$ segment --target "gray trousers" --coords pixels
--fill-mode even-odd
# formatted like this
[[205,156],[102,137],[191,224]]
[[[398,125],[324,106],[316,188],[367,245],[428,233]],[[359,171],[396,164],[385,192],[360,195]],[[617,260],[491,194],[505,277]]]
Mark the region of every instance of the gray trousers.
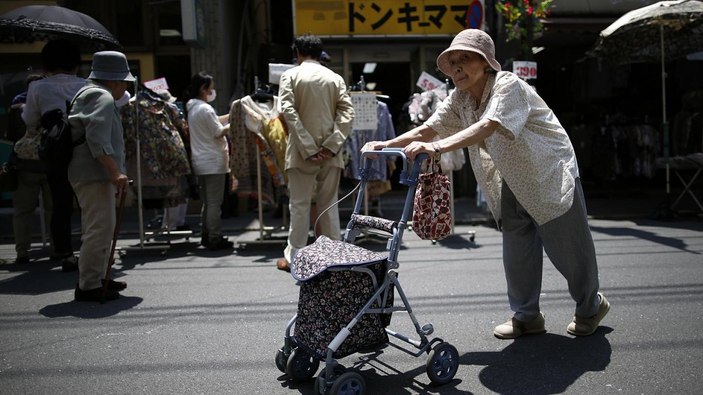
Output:
[[[13,228],[15,239],[15,249],[17,257],[28,257],[31,248],[32,236],[31,232],[33,223],[35,222],[35,210],[37,206],[39,194],[41,193],[44,209],[45,217],[47,228],[52,215],[53,205],[49,185],[45,173],[41,172],[35,172],[24,170],[18,170],[18,178],[19,184],[17,190],[13,192],[13,205],[14,209],[13,224]],[[53,255],[54,251],[53,240],[50,247],[50,255]]]
[[210,242],[217,242],[222,236],[221,206],[223,202],[224,198],[225,183],[227,174],[212,174],[208,175],[202,175],[198,176],[202,203],[201,216],[203,232],[208,232],[208,237]]
[[573,205],[565,214],[540,226],[531,217],[517,200],[505,181],[503,181],[501,206],[502,212],[503,250],[503,259],[508,289],[508,299],[515,318],[522,321],[528,321],[536,317],[540,311],[539,301],[542,283],[544,250],[555,267],[566,278],[570,295],[576,303],[575,314],[584,317],[595,315],[598,309],[599,299],[597,294],[599,287],[598,272],[594,245],[587,220],[585,203],[580,180],[576,179]]

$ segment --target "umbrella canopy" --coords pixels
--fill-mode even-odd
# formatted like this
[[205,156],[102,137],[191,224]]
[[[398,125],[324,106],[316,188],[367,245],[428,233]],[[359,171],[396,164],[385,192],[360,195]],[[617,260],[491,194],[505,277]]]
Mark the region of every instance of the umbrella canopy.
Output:
[[669,130],[666,111],[666,78],[665,61],[683,57],[690,53],[703,50],[703,2],[696,0],[675,0],[673,1],[662,1],[628,12],[602,31],[598,42],[590,55],[602,58],[617,64],[644,62],[661,62],[662,110],[662,129],[663,155],[666,165],[666,194],[668,203],[670,194],[669,157]]
[[[628,12],[602,31],[595,47],[590,54],[617,64],[644,62],[657,62],[662,59],[671,60],[683,57],[690,53],[703,50],[703,1],[693,0],[678,0],[674,1],[662,1]],[[663,35],[665,49],[663,53],[661,47]]]
[[665,138],[665,156],[668,156],[667,138],[666,101],[666,82],[665,61],[683,57],[690,53],[703,50],[703,1],[693,0],[674,0],[672,1],[662,1],[628,12],[614,22],[600,33],[599,41],[589,55],[603,58],[616,64],[644,62],[661,62],[662,94],[662,116]]
[[0,16],[0,42],[32,42],[36,40],[67,39],[80,43],[83,48],[91,51],[105,49],[118,49],[122,46],[103,25],[93,18],[85,14],[63,7],[57,6],[32,5],[17,8]]

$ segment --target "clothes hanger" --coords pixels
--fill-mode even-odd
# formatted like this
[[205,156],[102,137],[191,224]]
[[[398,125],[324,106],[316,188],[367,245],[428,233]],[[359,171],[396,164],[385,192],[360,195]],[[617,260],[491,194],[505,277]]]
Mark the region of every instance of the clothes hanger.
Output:
[[252,99],[258,102],[266,102],[273,101],[274,97],[273,91],[270,85],[266,85],[263,87],[257,87],[256,91],[252,94],[250,96]]

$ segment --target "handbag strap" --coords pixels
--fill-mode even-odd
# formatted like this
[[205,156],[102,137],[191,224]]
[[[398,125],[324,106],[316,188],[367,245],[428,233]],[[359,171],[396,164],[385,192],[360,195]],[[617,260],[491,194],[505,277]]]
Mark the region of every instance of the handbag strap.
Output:
[[430,156],[427,169],[428,172],[437,173],[443,173],[441,167],[439,154],[435,154]]

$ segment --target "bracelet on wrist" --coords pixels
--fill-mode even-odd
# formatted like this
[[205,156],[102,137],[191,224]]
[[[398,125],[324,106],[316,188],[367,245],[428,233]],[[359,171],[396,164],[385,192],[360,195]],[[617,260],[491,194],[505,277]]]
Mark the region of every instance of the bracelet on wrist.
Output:
[[439,159],[441,155],[441,151],[439,146],[438,143],[432,143],[432,146],[435,152],[435,158],[438,159]]

